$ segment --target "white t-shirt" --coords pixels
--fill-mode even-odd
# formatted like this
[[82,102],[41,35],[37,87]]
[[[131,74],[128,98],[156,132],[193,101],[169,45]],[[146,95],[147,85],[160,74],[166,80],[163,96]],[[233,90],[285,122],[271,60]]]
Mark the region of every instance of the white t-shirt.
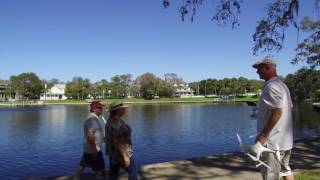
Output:
[[272,109],[281,108],[282,110],[282,114],[279,120],[270,133],[269,132],[268,138],[267,147],[274,150],[288,150],[292,149],[293,145],[293,139],[292,116],[292,109],[293,105],[291,99],[290,93],[286,85],[282,81],[279,77],[274,77],[265,82],[260,99],[259,103],[258,122],[257,128],[259,133],[262,131],[265,125],[268,121],[271,115]]

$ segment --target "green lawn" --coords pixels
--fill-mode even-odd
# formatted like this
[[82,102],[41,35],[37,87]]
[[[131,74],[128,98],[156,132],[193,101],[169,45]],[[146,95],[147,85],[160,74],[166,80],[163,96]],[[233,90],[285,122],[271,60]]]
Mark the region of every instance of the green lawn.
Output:
[[[118,102],[122,102],[126,104],[148,104],[167,103],[207,103],[218,102],[220,101],[216,98],[163,98],[148,100],[146,100],[142,98],[126,98],[122,99],[107,99],[101,100],[103,103],[107,103],[108,104],[115,101]],[[254,101],[258,101],[258,98],[254,97],[247,97],[243,98],[236,98],[235,101],[237,102]],[[78,102],[76,101],[72,101],[68,100],[68,101],[73,102]],[[82,102],[86,102],[84,101],[79,101]]]
[[[118,102],[122,102],[126,104],[163,104],[168,103],[166,104],[175,103],[214,103],[212,102],[220,103],[219,99],[215,98],[206,98],[202,97],[204,98],[162,98],[150,100],[146,100],[142,98],[134,98],[114,99],[107,99],[101,100],[103,103],[108,104],[115,101]],[[51,101],[44,101],[45,104],[87,104],[92,100],[53,100]],[[242,97],[240,98],[236,98],[233,100],[237,102],[254,101],[258,101],[258,97]],[[17,104],[17,102],[2,102],[3,105]],[[37,103],[29,100],[28,102],[24,102],[24,104],[28,104],[32,105]],[[23,104],[19,100],[18,104]]]
[[299,173],[296,175],[295,176],[295,180],[320,180],[320,169],[316,169],[314,170],[306,171]]

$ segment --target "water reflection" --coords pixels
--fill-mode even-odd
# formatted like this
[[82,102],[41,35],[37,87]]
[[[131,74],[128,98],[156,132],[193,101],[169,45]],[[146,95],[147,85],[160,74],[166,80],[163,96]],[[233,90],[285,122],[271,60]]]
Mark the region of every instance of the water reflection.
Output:
[[293,113],[294,121],[294,132],[295,138],[303,138],[312,136],[316,136],[320,134],[320,113],[313,109],[314,108],[310,105],[312,104],[304,103],[300,103],[302,104],[295,104]]

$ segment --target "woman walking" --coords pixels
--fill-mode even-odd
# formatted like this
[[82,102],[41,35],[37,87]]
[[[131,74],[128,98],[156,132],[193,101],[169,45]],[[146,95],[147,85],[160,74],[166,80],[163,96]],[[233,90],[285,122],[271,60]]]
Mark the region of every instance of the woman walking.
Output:
[[109,108],[109,116],[108,121],[105,127],[106,141],[106,154],[109,156],[110,164],[109,180],[116,180],[118,177],[120,168],[124,169],[129,173],[128,180],[137,180],[137,169],[135,165],[133,157],[132,158],[133,153],[131,137],[131,128],[124,122],[122,118],[125,114],[127,108],[121,103],[112,103]]

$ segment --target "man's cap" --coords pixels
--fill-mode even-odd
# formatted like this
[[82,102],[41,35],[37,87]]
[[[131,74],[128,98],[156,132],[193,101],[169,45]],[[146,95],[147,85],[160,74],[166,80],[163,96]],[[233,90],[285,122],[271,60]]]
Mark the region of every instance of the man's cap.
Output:
[[127,108],[129,106],[126,106],[122,103],[118,102],[114,102],[110,104],[108,109],[107,110],[108,112],[115,111],[115,110]]
[[105,106],[99,101],[92,101],[90,104],[91,109],[102,108]]
[[254,65],[253,63],[252,67],[257,69],[257,68],[262,66],[265,65],[271,65],[276,66],[276,62],[272,59],[270,58],[264,58],[264,59],[257,61]]

